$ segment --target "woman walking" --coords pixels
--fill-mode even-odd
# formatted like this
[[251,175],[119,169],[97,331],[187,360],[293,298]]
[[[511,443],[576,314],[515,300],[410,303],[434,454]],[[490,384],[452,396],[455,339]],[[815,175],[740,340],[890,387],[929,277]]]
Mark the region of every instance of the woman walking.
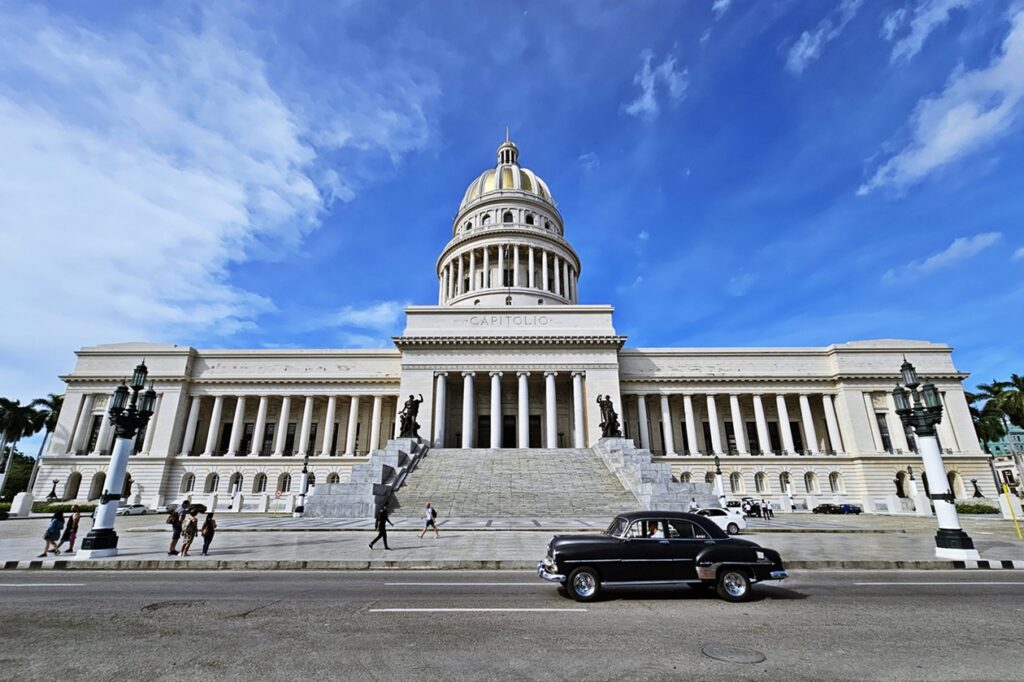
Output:
[[77,536],[81,515],[78,506],[76,505],[71,508],[70,516],[65,527],[64,532],[60,540],[57,544],[56,549],[59,550],[64,543],[68,543],[68,547],[66,551],[70,553],[74,551],[74,547]]
[[181,552],[182,557],[188,556],[188,552],[198,533],[198,519],[196,514],[190,509],[184,519],[182,535],[183,541]]
[[52,516],[46,531],[43,536],[45,543],[44,552],[36,558],[45,558],[51,551],[59,556],[58,542],[60,538],[62,530],[65,524],[63,513],[57,510]]
[[200,532],[203,538],[203,545],[201,553],[202,556],[207,556],[209,547],[213,539],[217,525],[213,512],[209,512],[207,515]]

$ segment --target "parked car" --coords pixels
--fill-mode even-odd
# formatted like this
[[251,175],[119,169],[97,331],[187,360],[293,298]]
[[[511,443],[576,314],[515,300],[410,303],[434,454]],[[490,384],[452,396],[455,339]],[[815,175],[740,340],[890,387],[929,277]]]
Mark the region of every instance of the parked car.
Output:
[[812,512],[816,514],[836,514],[843,513],[838,505],[828,503],[824,503],[818,505],[812,509]]
[[116,515],[121,515],[125,516],[130,515],[144,515],[148,512],[146,506],[141,504],[134,504],[130,505],[123,505],[118,507],[116,511]]
[[697,510],[697,514],[709,518],[730,535],[738,534],[741,530],[746,529],[748,525],[743,513],[733,508],[721,509],[723,508],[706,508]]
[[840,512],[838,513],[847,514],[861,514],[863,510],[859,505],[853,504],[839,504]]
[[735,602],[749,599],[753,583],[768,580],[779,580],[789,577],[778,552],[761,546],[751,541],[729,537],[710,517],[681,512],[638,511],[617,515],[603,534],[557,535],[550,541],[546,555],[537,565],[538,578],[564,585],[570,596],[579,601],[595,600],[604,589],[627,585],[668,584],[707,585],[715,588],[722,599]]

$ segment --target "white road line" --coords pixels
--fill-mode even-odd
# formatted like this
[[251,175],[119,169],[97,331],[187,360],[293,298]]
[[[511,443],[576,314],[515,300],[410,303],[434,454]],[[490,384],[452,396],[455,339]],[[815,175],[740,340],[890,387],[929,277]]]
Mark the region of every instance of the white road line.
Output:
[[536,582],[527,583],[519,582],[385,582],[385,586],[450,586],[454,587],[469,586],[515,586],[538,587],[549,587],[550,585],[546,583]]
[[83,586],[86,584],[80,583],[0,583],[0,588],[15,587],[29,587],[33,588],[44,587],[74,587]]
[[940,586],[973,585],[1024,585],[1024,581],[952,581],[948,582],[855,582],[854,585],[861,586],[929,586],[933,585]]
[[380,609],[368,609],[372,613],[442,613],[465,612],[469,613],[482,612],[537,612],[550,613],[573,612],[587,612],[586,608],[384,608]]

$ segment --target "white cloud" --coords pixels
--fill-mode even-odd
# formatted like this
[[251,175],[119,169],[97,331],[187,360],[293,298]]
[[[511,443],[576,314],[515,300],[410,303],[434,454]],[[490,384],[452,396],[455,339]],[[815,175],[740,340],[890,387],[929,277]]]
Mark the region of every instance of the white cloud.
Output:
[[[424,109],[432,94],[376,73],[359,73],[360,82],[339,82],[344,98],[320,93],[314,106],[294,83],[273,83],[245,25],[235,18],[224,22],[202,13],[191,13],[187,25],[151,16],[140,27],[101,34],[40,10],[3,5],[0,14],[0,150],[0,202],[4,212],[0,265],[8,281],[0,339],[0,382],[5,394],[30,398],[56,388],[56,375],[72,368],[72,351],[81,345],[130,340],[186,341],[198,335],[230,334],[254,326],[257,316],[274,308],[273,301],[232,284],[230,268],[254,256],[276,257],[294,247],[317,225],[333,198],[350,199],[360,175],[354,165],[332,169],[323,154],[342,145],[393,158],[424,143],[427,127]],[[382,83],[397,83],[402,96],[392,96]],[[361,99],[346,96],[359,90],[366,93]],[[377,118],[360,107],[371,107]]]
[[953,73],[940,95],[920,101],[910,119],[910,139],[902,150],[879,167],[868,181],[858,188],[857,195],[865,195],[880,187],[889,185],[900,189],[917,182],[936,169],[974,151],[1006,131],[1017,118],[1024,95],[1024,9],[1013,16],[1011,28],[1003,43],[1001,53],[986,67],[971,71],[958,70]]
[[1014,252],[1013,257],[1014,260],[1019,260],[1024,259],[1024,247],[1020,247]]
[[639,240],[645,241],[650,238],[649,237],[649,233],[646,231],[642,231],[636,235]]
[[[898,9],[884,16],[881,34],[886,40],[895,41],[891,56],[891,62],[908,61],[919,53],[932,31],[949,20],[951,13],[955,10],[965,8],[977,2],[977,0],[919,0],[913,10],[912,16],[905,7]],[[897,34],[902,36],[896,41]]]
[[598,156],[595,152],[588,152],[578,156],[578,161],[582,168],[587,171],[591,171],[600,166],[600,160]]
[[839,7],[819,22],[815,28],[803,32],[790,49],[787,56],[786,67],[790,72],[798,75],[802,73],[810,63],[819,58],[825,45],[838,37],[847,25],[854,17],[862,4],[864,0],[843,0]]
[[883,276],[883,280],[889,283],[913,280],[955,263],[969,259],[995,244],[1003,235],[999,232],[987,232],[968,237],[956,238],[947,248],[922,260],[916,260],[898,268],[890,269]]
[[317,321],[316,328],[338,327],[371,330],[385,334],[390,334],[394,332],[401,321],[405,307],[410,304],[396,301],[385,301],[362,307],[346,306],[336,312],[325,315]]
[[680,71],[676,70],[675,56],[669,55],[658,65],[652,69],[653,52],[645,50],[640,54],[643,61],[641,69],[634,75],[634,81],[642,90],[636,99],[624,106],[624,110],[627,114],[650,120],[656,118],[660,110],[657,96],[658,84],[662,90],[667,90],[667,97],[674,102],[681,101],[688,85],[688,72],[685,67]]
[[714,0],[712,7],[712,11],[716,20],[720,19],[730,7],[732,0]]
[[751,273],[741,273],[731,277],[726,284],[726,292],[733,297],[740,297],[746,295],[756,281],[756,279]]
[[699,44],[704,47],[710,39],[712,34],[711,28],[709,26],[702,34],[699,40]]

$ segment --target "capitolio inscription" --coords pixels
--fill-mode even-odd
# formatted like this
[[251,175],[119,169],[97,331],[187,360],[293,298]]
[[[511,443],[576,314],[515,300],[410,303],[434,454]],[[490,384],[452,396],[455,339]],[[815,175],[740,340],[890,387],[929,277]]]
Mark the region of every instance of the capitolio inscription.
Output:
[[491,315],[476,315],[470,316],[469,321],[472,326],[477,327],[518,327],[545,326],[549,324],[549,317],[545,315],[528,315],[495,314]]

